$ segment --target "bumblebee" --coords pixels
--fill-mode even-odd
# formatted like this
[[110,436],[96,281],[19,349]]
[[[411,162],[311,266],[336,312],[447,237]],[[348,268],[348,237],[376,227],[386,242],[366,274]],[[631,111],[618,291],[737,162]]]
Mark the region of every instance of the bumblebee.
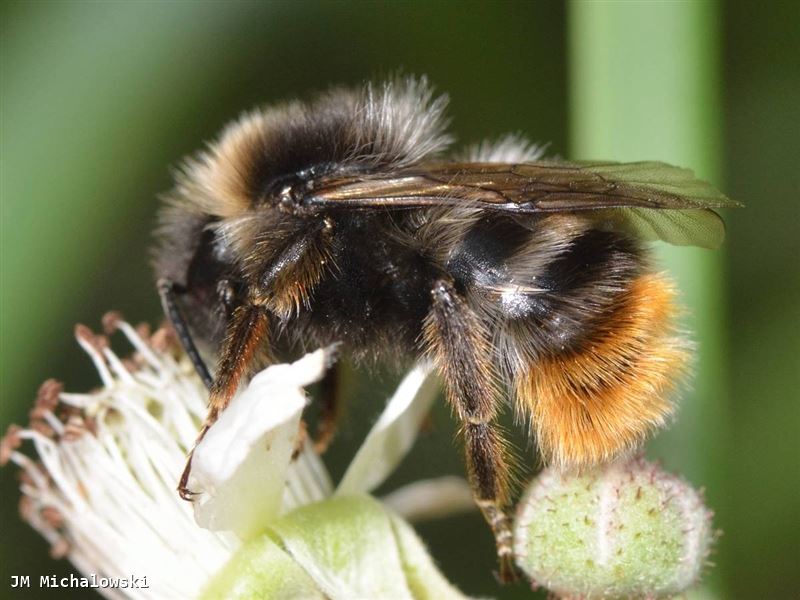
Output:
[[[676,295],[672,283],[650,263],[647,241],[715,248],[724,240],[724,224],[712,208],[739,206],[687,170],[660,163],[568,162],[542,159],[541,150],[514,136],[473,148],[452,161],[443,158],[452,141],[445,129],[445,97],[435,97],[424,79],[404,78],[353,90],[333,89],[309,102],[296,101],[247,113],[226,128],[217,141],[184,164],[161,215],[155,263],[164,308],[210,392],[209,412],[201,437],[227,405],[243,376],[273,361],[277,348],[304,350],[336,343],[357,362],[400,361],[429,356],[438,368],[464,441],[467,469],[477,503],[495,534],[502,578],[513,575],[508,515],[511,456],[495,417],[506,399],[528,423],[543,461],[565,469],[591,466],[629,451],[668,420],[674,409],[669,394],[689,364],[690,344],[676,328]],[[178,490],[186,499],[191,455]],[[202,357],[209,351],[216,359],[211,372]]]

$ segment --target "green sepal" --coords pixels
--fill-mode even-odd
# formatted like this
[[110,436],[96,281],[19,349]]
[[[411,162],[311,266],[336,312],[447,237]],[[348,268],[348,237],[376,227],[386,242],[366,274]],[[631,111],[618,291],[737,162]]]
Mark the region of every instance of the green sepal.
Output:
[[333,600],[348,600],[352,598],[388,598],[402,600],[462,600],[466,597],[450,584],[438,570],[417,535],[407,523],[369,496],[337,496],[321,502],[304,506],[269,524],[269,532],[245,544],[213,579],[203,594],[203,598],[329,598]]

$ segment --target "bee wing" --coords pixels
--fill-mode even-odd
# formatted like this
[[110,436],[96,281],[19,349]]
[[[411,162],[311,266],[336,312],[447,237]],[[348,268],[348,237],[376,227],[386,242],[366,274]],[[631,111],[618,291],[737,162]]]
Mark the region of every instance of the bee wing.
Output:
[[592,214],[597,218],[597,227],[601,229],[624,232],[648,241],[662,241],[679,246],[696,246],[711,249],[719,248],[725,239],[725,224],[721,217],[711,209],[691,209],[657,210],[632,207],[620,207],[599,210]]
[[606,162],[569,163],[553,162],[519,163],[430,163],[391,173],[356,174],[322,180],[307,199],[307,203],[323,205],[327,208],[410,208],[426,206],[473,205],[488,210],[518,214],[553,212],[593,211],[601,226],[634,234],[647,239],[658,239],[679,245],[695,245],[714,248],[724,240],[724,226],[720,217],[710,208],[741,207],[707,183],[697,179],[692,171],[657,162],[620,163]]

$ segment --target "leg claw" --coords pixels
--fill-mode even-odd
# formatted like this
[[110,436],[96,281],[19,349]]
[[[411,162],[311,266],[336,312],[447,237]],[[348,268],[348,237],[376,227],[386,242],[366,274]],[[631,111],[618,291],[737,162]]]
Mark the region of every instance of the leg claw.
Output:
[[498,556],[499,566],[499,571],[495,573],[497,580],[502,584],[508,584],[517,582],[519,579],[519,573],[514,563],[513,556],[509,554]]

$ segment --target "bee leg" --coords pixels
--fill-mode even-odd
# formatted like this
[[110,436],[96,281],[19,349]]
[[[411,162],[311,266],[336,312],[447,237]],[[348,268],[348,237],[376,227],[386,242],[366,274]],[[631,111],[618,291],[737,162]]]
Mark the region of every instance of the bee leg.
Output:
[[210,388],[209,411],[199,435],[188,456],[186,465],[178,484],[179,495],[186,500],[191,500],[194,494],[188,487],[194,449],[217,419],[219,415],[227,406],[236,390],[239,380],[252,361],[260,342],[268,336],[268,316],[264,307],[256,304],[242,304],[235,308],[228,323],[224,340],[220,351],[215,378]]
[[183,348],[206,387],[209,391],[213,384],[213,379],[195,344],[177,301],[177,295],[187,292],[184,287],[168,279],[163,278],[158,281],[157,285],[164,312],[171,324]]
[[[166,278],[162,278],[156,283],[162,303],[163,309],[186,353],[206,387],[209,391],[213,385],[213,379],[205,363],[199,353],[195,345],[189,329],[177,302],[177,296],[186,292],[184,287]],[[177,489],[180,497],[185,500],[191,500],[194,495],[188,488],[188,481],[190,474],[194,450],[193,446],[188,455],[185,468],[181,475]],[[195,447],[201,441],[208,429],[208,426],[204,426],[195,442]]]
[[291,457],[291,461],[297,460],[303,450],[307,440],[308,440],[308,428],[305,419],[301,419],[300,422]]
[[339,385],[341,377],[341,371],[338,363],[334,363],[326,373],[321,383],[321,411],[314,438],[314,449],[317,454],[322,454],[326,451],[336,432],[338,423],[338,419],[341,413],[341,396],[339,392]]
[[445,382],[448,400],[462,423],[461,431],[464,435],[467,469],[475,500],[494,533],[499,561],[499,578],[504,582],[516,580],[516,572],[513,559],[511,525],[505,510],[507,504],[510,475],[507,447],[501,431],[493,421],[497,411],[499,388],[491,360],[492,353],[491,338],[484,325],[450,281],[442,279],[436,282],[432,290],[432,307],[424,323],[423,338],[426,350],[434,359]]
[[178,493],[181,499],[188,501],[192,500],[196,493],[188,489],[188,482],[191,472],[193,456],[195,448],[200,442],[208,431],[209,426],[204,426],[201,431],[192,448],[188,453],[185,467],[181,475],[177,488]]
[[314,451],[319,455],[325,453],[336,432],[341,409],[341,398],[338,388],[338,384],[340,379],[338,362],[330,365],[321,383],[321,413],[317,425],[315,435],[311,435],[305,418],[301,419],[300,426],[293,451],[292,460],[296,460],[304,448],[307,440],[311,439]]

